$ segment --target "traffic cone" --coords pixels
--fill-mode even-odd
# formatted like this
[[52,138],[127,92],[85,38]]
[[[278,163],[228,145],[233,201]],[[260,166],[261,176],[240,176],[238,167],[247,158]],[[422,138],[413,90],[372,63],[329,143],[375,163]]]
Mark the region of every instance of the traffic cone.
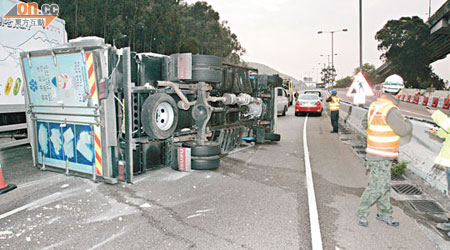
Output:
[[10,191],[16,188],[17,186],[13,184],[9,184],[9,185],[5,183],[2,171],[2,167],[0,162],[0,195]]

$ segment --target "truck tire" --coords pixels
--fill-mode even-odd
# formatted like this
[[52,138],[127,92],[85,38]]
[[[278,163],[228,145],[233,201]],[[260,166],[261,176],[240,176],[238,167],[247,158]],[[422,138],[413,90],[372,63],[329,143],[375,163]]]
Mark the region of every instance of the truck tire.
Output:
[[208,66],[221,67],[222,65],[222,58],[217,56],[207,55],[193,55],[192,58],[192,64],[193,68],[197,66]]
[[266,133],[265,136],[265,140],[276,141],[280,141],[281,137],[280,134],[274,133]]
[[193,157],[191,160],[191,169],[198,170],[208,170],[217,169],[220,165],[220,156],[216,155],[218,156],[200,157]]
[[220,90],[218,91],[225,92],[231,90],[232,86],[232,78],[231,80],[232,74],[233,73],[225,68],[223,68],[222,71],[222,79],[220,83],[212,85],[213,89]]
[[178,109],[174,99],[170,96],[164,93],[158,93],[149,96],[144,102],[142,106],[141,117],[141,122],[144,130],[146,134],[150,137],[157,139],[166,139],[172,136],[177,126],[178,120]]
[[192,81],[197,82],[217,83],[220,83],[222,80],[222,74],[221,70],[216,69],[204,68],[193,68],[192,71]]
[[183,146],[187,147],[191,149],[191,155],[194,156],[202,157],[207,156],[216,156],[221,154],[221,150],[220,146],[217,142],[211,141],[206,141],[204,145],[200,145],[198,144],[194,141],[191,141],[183,143]]

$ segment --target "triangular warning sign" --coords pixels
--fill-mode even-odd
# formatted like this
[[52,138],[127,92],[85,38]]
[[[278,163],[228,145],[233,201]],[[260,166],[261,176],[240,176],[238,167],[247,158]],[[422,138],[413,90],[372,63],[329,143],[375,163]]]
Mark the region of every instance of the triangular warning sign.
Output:
[[368,82],[367,80],[361,72],[359,72],[355,77],[346,94],[346,96],[350,97],[356,95],[374,96],[374,92],[371,86]]

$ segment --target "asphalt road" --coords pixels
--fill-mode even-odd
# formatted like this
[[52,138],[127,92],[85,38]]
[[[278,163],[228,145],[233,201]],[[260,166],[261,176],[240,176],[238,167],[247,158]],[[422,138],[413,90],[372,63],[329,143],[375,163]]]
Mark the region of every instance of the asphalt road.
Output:
[[368,228],[357,226],[355,213],[359,203],[359,198],[367,184],[368,178],[365,174],[364,162],[352,147],[358,144],[358,138],[348,133],[330,134],[331,126],[327,113],[320,117],[295,117],[292,106],[286,117],[279,117],[278,129],[282,139],[278,143],[259,145],[222,158],[221,167],[214,171],[195,171],[184,173],[167,168],[158,169],[137,177],[134,184],[108,185],[77,177],[37,170],[31,166],[30,149],[18,148],[0,153],[6,180],[19,186],[16,190],[0,196],[0,249],[312,249],[305,166],[303,127],[307,118],[307,140],[319,220],[323,249],[446,249],[449,245],[430,228],[404,212],[394,201],[394,215],[401,223],[400,227],[393,228],[375,220],[376,208],[372,210]]

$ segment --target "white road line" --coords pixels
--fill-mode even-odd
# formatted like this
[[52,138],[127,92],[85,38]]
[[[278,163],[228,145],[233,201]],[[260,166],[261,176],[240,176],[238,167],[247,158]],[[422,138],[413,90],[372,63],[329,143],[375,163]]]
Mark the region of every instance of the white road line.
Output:
[[311,168],[307,140],[307,132],[306,132],[308,116],[306,116],[304,124],[303,133],[303,142],[305,163],[306,177],[307,183],[308,201],[310,221],[312,248],[314,250],[323,250],[321,235],[319,220],[316,201],[314,188]]

